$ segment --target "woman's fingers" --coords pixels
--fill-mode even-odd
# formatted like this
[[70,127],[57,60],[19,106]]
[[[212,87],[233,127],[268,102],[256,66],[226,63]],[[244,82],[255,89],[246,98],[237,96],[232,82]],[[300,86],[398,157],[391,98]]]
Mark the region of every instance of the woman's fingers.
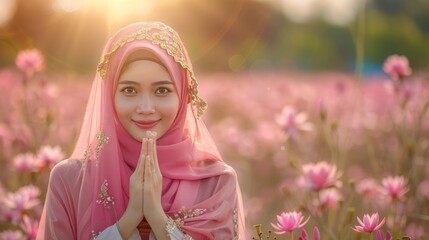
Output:
[[142,147],[138,162],[137,164],[136,171],[138,171],[138,177],[139,175],[142,179],[144,176],[144,170],[145,166],[144,161],[145,163],[145,157],[148,155],[147,152],[148,141],[147,138],[143,138],[142,141]]

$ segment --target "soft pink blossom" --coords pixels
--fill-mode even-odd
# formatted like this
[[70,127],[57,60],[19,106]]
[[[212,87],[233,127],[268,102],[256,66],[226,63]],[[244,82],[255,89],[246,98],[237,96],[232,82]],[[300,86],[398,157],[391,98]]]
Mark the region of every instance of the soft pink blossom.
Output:
[[302,166],[304,181],[304,185],[309,188],[313,190],[318,190],[322,189],[341,185],[341,182],[339,180],[340,175],[337,171],[337,167],[335,165],[331,165],[325,161],[322,161],[317,163],[312,163],[306,164]]
[[381,188],[381,187],[377,181],[375,179],[371,178],[367,178],[357,182],[357,183],[355,188],[356,192],[362,195],[366,199],[371,199],[376,197],[380,194]]
[[286,138],[291,138],[295,139],[296,138],[299,131],[305,132],[307,131],[311,131],[315,128],[314,127],[312,123],[308,122],[308,118],[307,114],[302,112],[298,113],[294,108],[289,106],[285,106],[282,110],[281,114],[278,115],[275,120],[282,128],[286,134]]
[[427,179],[423,181],[418,185],[418,192],[420,195],[428,200],[429,200],[429,179]]
[[383,65],[383,70],[388,74],[395,80],[401,79],[410,75],[411,75],[411,67],[410,69],[408,58],[405,56],[401,56],[394,54],[396,55],[392,55],[387,58]]
[[314,240],[320,240],[320,234],[319,230],[317,226],[315,226],[313,230],[313,236]]
[[24,215],[22,223],[20,224],[21,228],[25,231],[28,237],[28,239],[36,239],[36,237],[38,229],[39,221],[29,218],[31,217],[25,216]]
[[308,240],[308,235],[305,229],[302,229],[301,234],[298,239],[299,240]]
[[373,213],[370,217],[369,214],[364,214],[363,220],[361,220],[358,216],[357,219],[360,225],[357,225],[352,229],[357,232],[362,232],[373,233],[371,232],[376,231],[379,229],[383,226],[385,222],[385,217],[380,223],[379,221],[379,217],[378,213]]
[[8,193],[2,200],[2,206],[3,204],[2,213],[2,217],[6,219],[13,220],[11,221],[17,222],[28,212],[37,208],[41,204],[38,198],[40,195],[40,190],[36,187],[30,185],[23,187],[14,193]]
[[293,212],[286,212],[288,213],[283,212],[279,215],[277,215],[277,217],[278,223],[276,224],[271,223],[271,224],[276,230],[280,231],[275,233],[279,234],[283,234],[287,232],[291,232],[296,229],[302,228],[309,220],[310,216],[303,222],[302,222],[304,218],[301,212],[291,211]]
[[23,232],[18,231],[6,230],[7,231],[0,232],[0,239],[5,240],[27,240],[27,236],[26,238],[22,233]]
[[405,195],[408,191],[407,182],[403,176],[394,176],[396,177],[388,176],[390,177],[383,178],[382,181],[383,188],[382,190],[384,194],[388,197],[389,201],[396,199],[400,200],[404,200],[405,196]]
[[24,154],[20,154],[14,157],[13,161],[14,165],[17,170],[22,172],[31,171],[37,171],[38,167],[38,161],[36,157],[32,154],[30,153],[26,153]]
[[51,147],[53,146],[42,146],[38,153],[39,168],[43,168],[47,166],[51,168],[57,163],[63,159],[65,155],[64,154],[59,146]]
[[325,189],[320,192],[318,202],[319,208],[323,209],[323,208],[327,207],[333,209],[337,209],[339,204],[343,199],[343,197],[341,193],[335,188],[331,188],[329,189]]
[[425,230],[423,226],[415,223],[412,223],[408,225],[405,231],[405,233],[413,239],[420,239],[420,238],[425,236]]
[[15,63],[18,68],[25,73],[27,77],[31,77],[35,72],[38,72],[44,70],[45,66],[45,60],[43,54],[37,49],[26,49],[28,50],[23,50],[18,53],[16,59],[15,58]]
[[376,240],[390,240],[392,239],[391,235],[389,231],[386,231],[386,234],[384,238],[383,233],[383,231],[382,230],[378,230],[376,233]]

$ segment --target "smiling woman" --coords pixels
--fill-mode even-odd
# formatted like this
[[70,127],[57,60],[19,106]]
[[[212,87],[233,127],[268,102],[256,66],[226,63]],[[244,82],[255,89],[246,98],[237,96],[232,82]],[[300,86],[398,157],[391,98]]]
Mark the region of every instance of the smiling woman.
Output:
[[115,107],[118,118],[124,128],[137,140],[141,140],[144,136],[146,131],[150,129],[157,132],[161,137],[166,132],[173,122],[177,113],[179,105],[179,101],[175,86],[165,66],[157,59],[149,53],[136,52],[137,54],[130,56],[124,66],[117,85],[115,95]]
[[157,22],[138,22],[125,27],[111,37],[104,49],[91,92],[79,138],[70,159],[61,162],[52,170],[44,209],[39,226],[37,239],[154,239],[246,239],[241,194],[235,171],[223,161],[201,117],[207,105],[198,95],[198,86],[189,57],[177,33],[167,25]]

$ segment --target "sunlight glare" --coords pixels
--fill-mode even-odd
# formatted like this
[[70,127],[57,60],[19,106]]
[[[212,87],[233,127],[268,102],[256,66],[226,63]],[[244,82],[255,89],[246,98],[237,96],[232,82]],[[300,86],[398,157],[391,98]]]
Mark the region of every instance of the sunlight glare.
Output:
[[54,4],[54,9],[60,11],[70,12],[74,12],[78,10],[82,7],[83,1],[84,0],[57,0]]
[[14,0],[0,0],[0,27],[1,27],[7,24],[9,20],[13,17],[14,14],[16,9],[16,1]]

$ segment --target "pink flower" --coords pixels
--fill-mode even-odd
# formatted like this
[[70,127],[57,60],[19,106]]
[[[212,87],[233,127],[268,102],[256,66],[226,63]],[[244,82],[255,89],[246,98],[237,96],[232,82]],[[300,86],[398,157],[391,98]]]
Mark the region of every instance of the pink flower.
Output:
[[307,121],[307,114],[303,113],[297,113],[295,109],[289,106],[285,106],[283,109],[281,114],[276,117],[276,122],[282,127],[286,134],[286,138],[290,137],[294,139],[297,137],[298,131],[312,131],[314,127],[313,124]]
[[16,58],[15,63],[18,68],[25,73],[27,77],[30,77],[36,72],[42,71],[45,67],[45,60],[43,55],[39,50],[35,49],[26,49],[28,50],[23,50],[18,53]]
[[398,176],[392,177],[390,176],[382,179],[383,190],[382,190],[384,194],[388,197],[389,201],[391,201],[395,199],[402,200],[400,201],[404,200],[404,195],[408,192],[409,188],[405,185],[407,184],[405,178],[402,176]]
[[36,237],[38,229],[39,222],[36,220],[32,219],[27,216],[24,216],[23,219],[22,223],[20,224],[21,228],[25,231],[28,237],[28,239],[36,239]]
[[372,199],[379,195],[380,191],[381,190],[379,185],[375,179],[371,178],[367,178],[360,181],[356,184],[356,192],[364,196],[364,198]]
[[411,237],[413,239],[423,239],[425,235],[425,231],[423,226],[415,223],[412,223],[408,225],[405,231],[407,235]]
[[407,76],[411,75],[411,69],[409,66],[409,62],[406,56],[401,56],[394,54],[396,55],[392,55],[387,58],[383,65],[383,70],[388,74],[395,80],[402,79]]
[[20,154],[14,157],[13,161],[16,168],[18,170],[22,172],[31,171],[36,171],[38,167],[38,163],[37,159],[33,154],[29,153],[24,153],[26,154]]
[[57,163],[63,159],[64,158],[64,154],[59,146],[52,147],[50,146],[42,146],[38,154],[39,166],[41,168],[48,166],[51,168]]
[[21,233],[23,232],[17,231],[8,230],[0,233],[0,239],[5,240],[27,240],[27,238]]
[[418,189],[419,194],[428,200],[429,200],[429,179],[427,179],[423,181],[419,184]]
[[343,198],[341,194],[337,189],[333,188],[331,189],[325,189],[320,192],[319,201],[319,207],[322,208],[327,207],[333,209],[337,209],[338,207],[339,202],[343,200]]
[[320,240],[320,234],[319,230],[317,226],[315,226],[313,230],[313,236],[314,240]]
[[322,161],[314,164],[312,163],[306,164],[302,166],[304,180],[304,184],[308,187],[313,190],[318,190],[322,189],[336,186],[340,186],[342,184],[338,180],[340,176],[335,165],[329,165],[326,161]]
[[364,214],[363,221],[358,217],[357,218],[358,221],[360,225],[361,226],[357,225],[353,228],[354,231],[358,232],[362,232],[373,233],[371,232],[376,231],[379,229],[383,226],[385,222],[385,217],[379,224],[379,217],[378,213],[375,213],[370,216],[368,214]]
[[276,224],[271,223],[271,224],[276,230],[280,231],[275,233],[277,234],[283,234],[286,232],[291,232],[296,229],[302,228],[309,220],[309,216],[306,221],[302,222],[303,220],[303,216],[301,212],[300,212],[292,211],[294,212],[289,212],[285,213],[283,212],[279,215],[277,215],[277,217],[278,223]]
[[299,236],[298,240],[308,240],[307,233],[305,229],[302,229],[300,237]]
[[8,193],[5,198],[2,199],[2,203],[3,207],[2,212],[3,218],[13,220],[11,221],[17,222],[29,211],[36,209],[40,204],[38,197],[40,196],[40,190],[36,187],[30,185],[21,188],[17,192],[13,193]]
[[389,231],[386,231],[385,239],[383,236],[383,232],[382,230],[378,230],[376,233],[376,240],[392,240],[392,239],[391,235]]

